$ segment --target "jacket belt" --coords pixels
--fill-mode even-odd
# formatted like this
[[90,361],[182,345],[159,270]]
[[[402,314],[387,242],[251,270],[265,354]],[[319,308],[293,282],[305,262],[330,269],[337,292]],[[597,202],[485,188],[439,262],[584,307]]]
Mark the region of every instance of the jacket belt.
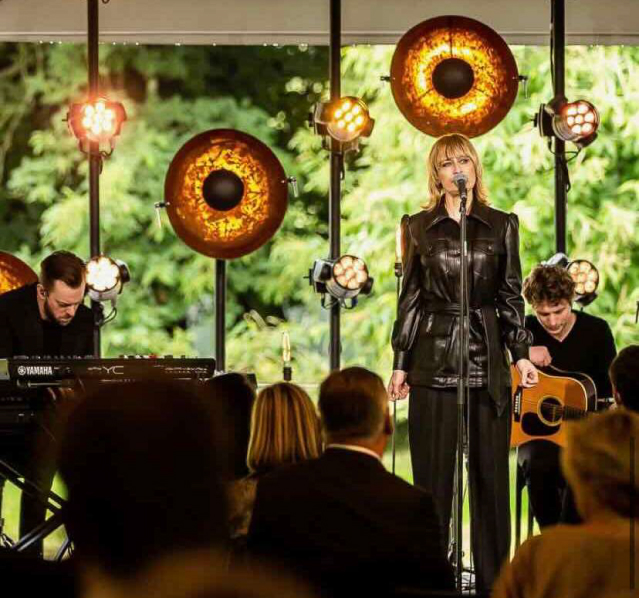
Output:
[[[441,301],[443,302],[429,302],[424,304],[423,308],[426,313],[439,313],[453,315],[459,315],[461,305],[459,303],[447,302]],[[481,310],[483,306],[470,306],[468,310],[476,312]]]
[[[504,392],[504,388],[508,388],[511,383],[509,370],[503,368],[503,352],[498,319],[494,303],[493,305],[469,306],[469,312],[480,314],[483,322],[483,333],[487,348],[488,366],[488,390],[497,407],[500,416],[508,405],[509,392]],[[459,316],[460,310],[460,303],[440,301],[430,301],[423,304],[423,312],[428,313],[442,314],[454,316]]]

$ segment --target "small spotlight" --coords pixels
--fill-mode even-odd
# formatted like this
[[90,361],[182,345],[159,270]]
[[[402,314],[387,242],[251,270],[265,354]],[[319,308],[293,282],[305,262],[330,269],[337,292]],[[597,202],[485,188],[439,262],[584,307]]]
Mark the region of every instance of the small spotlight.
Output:
[[99,302],[111,301],[112,307],[115,308],[117,297],[122,291],[124,284],[130,281],[130,274],[128,268],[125,263],[119,260],[115,260],[103,255],[92,257],[86,265],[86,281],[89,297],[93,300]]
[[571,141],[577,143],[595,134],[599,125],[599,115],[593,104],[584,100],[580,100],[576,102],[567,103],[560,108],[559,113],[553,119],[553,128],[555,134],[566,141]]
[[67,122],[73,134],[78,140],[80,149],[85,153],[90,153],[90,143],[96,143],[100,147],[108,145],[108,150],[100,150],[100,155],[107,156],[111,154],[115,145],[115,139],[120,133],[122,124],[127,118],[124,106],[119,102],[111,102],[102,97],[97,100],[71,104],[67,116]]
[[535,124],[539,129],[541,135],[548,137],[554,136],[562,140],[572,142],[581,148],[591,144],[596,138],[600,120],[598,112],[593,104],[585,100],[580,100],[573,102],[569,102],[564,98],[556,98],[547,104],[542,104],[538,113],[535,118]]
[[575,301],[583,307],[587,306],[595,300],[597,296],[596,291],[599,284],[599,273],[596,267],[589,261],[580,259],[572,261],[567,265],[567,269],[571,277],[575,283],[575,290],[576,296]]
[[366,295],[370,294],[373,286],[374,280],[369,274],[367,266],[362,259],[351,255],[344,255],[336,260],[319,259],[315,261],[309,277],[314,290],[322,295],[322,307],[330,308],[332,304],[325,304],[325,295],[328,294],[343,307],[349,309],[355,307],[357,300],[357,296],[361,294]]
[[360,137],[369,137],[374,127],[374,120],[370,116],[367,106],[361,99],[351,96],[346,96],[332,102],[320,103],[316,105],[311,119],[316,133],[324,137],[327,150],[326,136],[329,136],[341,144],[341,151],[344,152],[358,149]]

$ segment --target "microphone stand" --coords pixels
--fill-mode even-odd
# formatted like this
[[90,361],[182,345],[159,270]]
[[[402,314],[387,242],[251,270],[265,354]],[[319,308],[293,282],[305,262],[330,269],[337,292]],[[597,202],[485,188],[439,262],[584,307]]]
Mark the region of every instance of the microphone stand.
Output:
[[[397,419],[397,398],[393,403],[393,430],[391,439],[392,453],[392,461],[391,472],[395,475],[396,451],[396,441]],[[396,298],[397,312],[399,312],[399,298],[401,290],[401,281],[403,274],[403,269],[402,262],[396,258],[394,266],[394,271],[396,279]]]
[[463,504],[464,500],[463,479],[464,456],[469,446],[468,427],[464,425],[464,417],[468,402],[469,378],[469,309],[468,274],[467,223],[467,193],[464,180],[463,184],[458,184],[460,191],[460,262],[459,285],[459,314],[458,341],[457,415],[457,449],[455,469],[455,487],[453,517],[454,539],[453,553],[457,588],[462,592],[463,556]]

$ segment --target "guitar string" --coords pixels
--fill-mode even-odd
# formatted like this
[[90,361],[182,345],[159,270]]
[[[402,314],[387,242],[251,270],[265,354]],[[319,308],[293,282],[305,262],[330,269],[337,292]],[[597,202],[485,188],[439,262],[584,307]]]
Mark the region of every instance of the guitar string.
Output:
[[[558,405],[541,404],[541,410],[547,412],[551,409],[553,417],[558,412],[562,413],[566,415],[581,415],[587,413],[587,410],[585,410],[568,406]],[[521,402],[523,404],[534,405],[538,405],[540,401],[536,401],[528,399],[522,399]]]
[[[542,403],[542,409],[545,408],[559,409],[567,411],[567,412],[584,413],[588,410],[586,409],[582,409],[574,407],[562,405],[550,404],[546,403]],[[539,401],[532,400],[528,399],[524,399],[520,402],[530,405],[538,405]]]

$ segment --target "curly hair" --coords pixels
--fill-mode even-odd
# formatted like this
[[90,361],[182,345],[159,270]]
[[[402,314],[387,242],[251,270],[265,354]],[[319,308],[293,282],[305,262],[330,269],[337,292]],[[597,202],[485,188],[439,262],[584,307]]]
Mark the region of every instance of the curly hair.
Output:
[[528,277],[524,280],[523,287],[523,295],[529,305],[534,306],[544,303],[555,305],[565,300],[572,304],[575,293],[575,284],[567,270],[561,266],[553,265],[538,265],[531,272]]
[[464,135],[455,133],[442,136],[434,143],[429,154],[427,162],[429,198],[426,204],[421,207],[426,210],[432,210],[438,205],[443,193],[441,184],[438,175],[438,165],[443,159],[461,155],[467,155],[474,165],[476,180],[472,196],[480,203],[489,205],[488,194],[483,181],[483,168],[478,154],[470,140]]

